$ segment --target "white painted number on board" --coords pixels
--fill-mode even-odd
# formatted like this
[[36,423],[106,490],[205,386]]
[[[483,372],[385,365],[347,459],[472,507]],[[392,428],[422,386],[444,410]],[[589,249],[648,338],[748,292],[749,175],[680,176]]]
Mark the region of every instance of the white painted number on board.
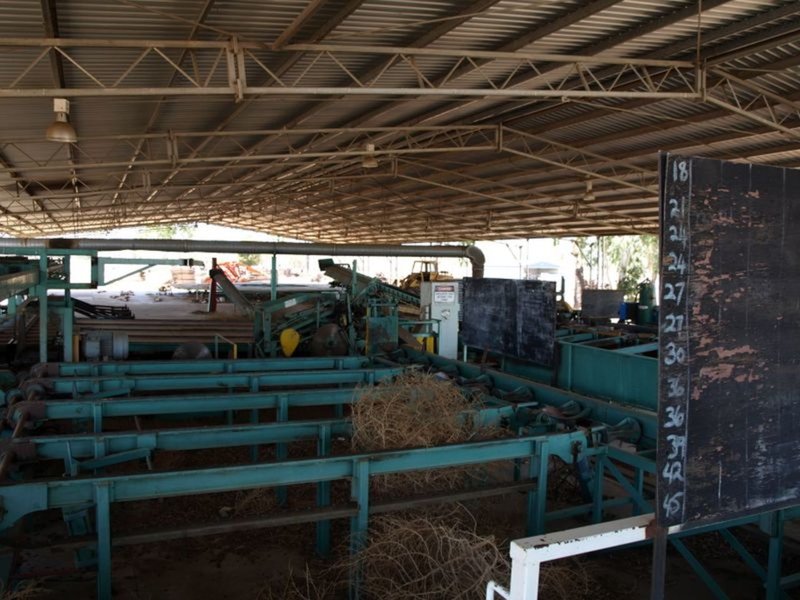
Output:
[[687,165],[686,161],[673,162],[673,180],[676,181],[686,182],[688,180],[689,174]]
[[665,515],[668,519],[682,511],[683,507],[683,500],[684,492],[677,492],[673,494],[665,496],[662,506],[665,511]]
[[685,387],[682,385],[679,377],[668,377],[668,396],[671,398],[677,398],[682,397],[685,393]]
[[665,333],[678,332],[683,330],[684,315],[665,315],[665,321],[663,330]]
[[683,364],[686,360],[686,352],[684,348],[678,346],[673,342],[669,342],[666,346],[666,354],[664,357],[664,365],[670,366],[676,363]]
[[685,286],[685,282],[677,282],[673,284],[669,283],[665,283],[664,286],[665,289],[664,300],[673,300],[677,303],[680,303],[683,295]]
[[682,427],[685,420],[685,414],[680,406],[667,406],[665,410],[667,415],[667,421],[664,425],[665,428],[678,428]]
[[666,437],[671,447],[668,457],[669,460],[674,460],[679,458],[685,458],[686,440],[686,436],[684,435],[671,434]]

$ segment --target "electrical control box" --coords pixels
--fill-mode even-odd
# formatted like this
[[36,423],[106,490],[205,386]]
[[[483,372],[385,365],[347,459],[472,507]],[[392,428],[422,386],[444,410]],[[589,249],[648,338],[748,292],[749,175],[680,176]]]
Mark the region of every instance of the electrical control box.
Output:
[[422,281],[420,289],[421,319],[433,319],[439,321],[438,354],[447,358],[456,359],[458,354],[459,312],[460,308],[459,301],[459,281]]

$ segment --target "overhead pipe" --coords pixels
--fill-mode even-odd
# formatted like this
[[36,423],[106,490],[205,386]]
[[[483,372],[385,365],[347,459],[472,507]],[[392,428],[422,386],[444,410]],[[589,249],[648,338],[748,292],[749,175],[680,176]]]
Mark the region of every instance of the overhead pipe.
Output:
[[430,246],[362,244],[334,244],[291,242],[273,242],[194,240],[152,239],[61,238],[0,238],[0,248],[28,248],[32,250],[53,249],[77,249],[103,251],[138,250],[192,253],[190,252],[261,254],[281,254],[335,256],[386,256],[409,257],[444,257],[467,258],[472,262],[472,277],[483,278],[485,258],[481,250],[473,245],[450,246],[446,245]]

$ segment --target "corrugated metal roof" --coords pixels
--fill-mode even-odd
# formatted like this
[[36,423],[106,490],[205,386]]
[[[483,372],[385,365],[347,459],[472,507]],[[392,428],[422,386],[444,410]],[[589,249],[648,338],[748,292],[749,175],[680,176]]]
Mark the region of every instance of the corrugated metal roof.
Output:
[[[174,219],[216,220],[286,235],[333,241],[439,241],[523,236],[646,232],[657,228],[656,173],[658,149],[732,159],[800,166],[800,42],[800,3],[793,0],[708,0],[699,18],[691,0],[624,0],[531,2],[519,0],[327,0],[309,5],[308,0],[117,0],[74,0],[57,3],[53,27],[63,40],[95,40],[94,44],[53,49],[36,43],[48,30],[39,0],[4,0],[0,5],[0,41],[27,36],[31,43],[0,47],[0,148],[1,230],[14,235],[42,235]],[[61,71],[65,87],[80,91],[106,86],[94,96],[71,95],[71,118],[80,140],[70,148],[43,141],[44,130],[53,118],[51,99],[40,94],[61,87]],[[699,30],[701,56],[712,58],[707,73],[709,101],[704,101],[693,69],[610,65],[610,58],[695,60]],[[305,88],[291,94],[237,97],[228,71],[234,40],[247,46],[241,62],[247,86]],[[597,61],[556,63],[535,54],[590,54]],[[361,166],[367,144],[375,144],[377,169]],[[302,43],[331,43],[332,51],[296,49]],[[196,41],[220,43],[218,48],[188,48]],[[594,201],[584,203],[587,181],[592,181]],[[195,95],[160,95],[178,87]],[[596,96],[563,97],[580,88]],[[370,85],[383,88],[382,94],[363,94]],[[692,92],[685,98],[666,97],[666,92]],[[114,87],[129,88],[125,95],[112,95]],[[208,85],[231,91],[211,94]],[[479,50],[505,53],[485,57]],[[466,97],[461,90],[484,90]],[[118,47],[127,40],[139,47]]]

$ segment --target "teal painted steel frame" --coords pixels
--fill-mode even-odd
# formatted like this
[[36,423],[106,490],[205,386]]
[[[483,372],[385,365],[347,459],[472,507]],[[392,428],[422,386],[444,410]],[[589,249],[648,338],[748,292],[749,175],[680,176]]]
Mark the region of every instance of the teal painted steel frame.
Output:
[[254,392],[264,387],[293,387],[309,385],[350,384],[373,384],[384,379],[398,375],[405,370],[400,367],[385,367],[372,369],[309,370],[236,373],[213,373],[150,375],[126,375],[90,377],[44,378],[26,381],[21,388],[24,392],[32,386],[39,385],[48,393],[70,396],[81,394],[97,394],[107,392],[118,392],[184,390],[194,390],[203,389],[211,391],[226,389],[248,389]]
[[[613,403],[589,396],[579,394],[496,370],[483,367],[479,365],[466,363],[408,349],[404,349],[404,354],[414,362],[430,364],[446,371],[457,371],[461,376],[471,379],[482,377],[489,380],[494,387],[506,392],[512,392],[522,389],[528,390],[535,401],[560,407],[571,401],[589,411],[586,417],[602,423],[616,424],[627,418],[633,419],[641,426],[642,436],[639,445],[644,448],[655,448],[657,429],[657,416],[655,412],[638,406],[621,403]],[[387,360],[385,364],[395,364]]]
[[[350,435],[352,427],[347,419],[298,421],[225,426],[163,429],[95,434],[84,434],[33,436],[12,439],[6,450],[20,457],[35,457],[39,459],[63,459],[70,475],[77,475],[79,469],[93,469],[124,461],[129,458],[142,458],[157,450],[178,451],[283,443],[312,438],[321,438],[325,429],[328,437]],[[79,459],[92,458],[95,460],[82,465]],[[128,455],[133,451],[148,451],[141,455]],[[104,458],[102,466],[96,462]]]
[[246,410],[274,409],[284,405],[288,408],[318,406],[340,406],[352,403],[353,399],[361,392],[361,388],[343,387],[269,392],[164,396],[124,397],[105,399],[72,399],[35,401],[21,401],[13,405],[12,421],[18,419],[24,413],[33,420],[91,419],[93,432],[102,432],[104,418],[191,414],[211,414],[229,411]]
[[[351,540],[353,551],[365,543],[369,510],[369,476],[518,459],[529,459],[529,475],[538,480],[538,487],[528,492],[529,530],[535,532],[543,531],[545,521],[547,458],[551,454],[570,461],[576,443],[586,446],[586,436],[582,431],[542,436],[533,436],[409,450],[397,450],[375,453],[172,472],[31,482],[0,486],[0,498],[4,511],[0,519],[0,528],[6,529],[27,514],[52,508],[70,509],[95,504],[98,543],[98,599],[107,600],[111,593],[110,503],[165,497],[310,483],[321,483],[344,479],[351,480],[351,497],[357,507],[357,513],[351,520]],[[325,490],[318,486],[318,501],[329,504]],[[318,531],[317,540],[325,542],[330,533],[324,528]],[[585,448],[588,455],[603,454],[605,448]]]
[[335,370],[367,368],[370,360],[362,356],[350,357],[312,357],[290,358],[234,359],[179,360],[159,361],[155,360],[69,363],[44,363],[34,366],[31,370],[31,377],[43,376],[67,378],[112,376],[117,375],[156,375],[196,373],[200,374],[256,372],[263,371]]
[[557,340],[559,356],[556,383],[559,388],[595,397],[633,405],[653,411],[657,411],[658,359],[642,355],[658,349],[650,343],[614,348],[593,347],[592,342],[621,343],[623,338],[602,338],[598,340],[571,341],[562,339]]
[[[716,599],[729,600],[728,596],[710,572],[681,539],[707,532],[719,532],[732,550],[739,556],[744,563],[764,584],[766,600],[782,600],[788,597],[784,590],[800,582],[800,573],[782,577],[782,551],[784,543],[784,525],[786,521],[800,519],[800,507],[747,516],[725,522],[691,528],[669,536],[669,541],[703,582]],[[643,485],[644,473],[655,475],[656,466],[653,459],[612,447],[608,447],[606,455],[596,457],[603,471],[607,471],[629,496],[624,501],[631,504],[635,515],[653,511],[651,495],[645,495]],[[767,566],[762,566],[733,533],[733,529],[745,525],[758,525],[767,536]],[[626,465],[635,471],[632,483],[616,465],[615,461]]]

